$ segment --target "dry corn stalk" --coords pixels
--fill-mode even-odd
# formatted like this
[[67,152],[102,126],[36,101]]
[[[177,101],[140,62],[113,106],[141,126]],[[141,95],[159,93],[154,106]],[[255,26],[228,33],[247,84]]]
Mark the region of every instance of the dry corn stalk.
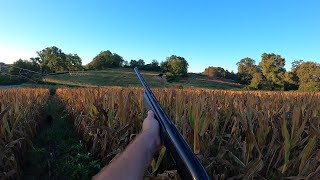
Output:
[[19,168],[22,164],[26,150],[31,147],[31,140],[36,133],[39,120],[41,120],[41,113],[44,105],[49,95],[49,90],[45,89],[38,89],[20,88],[18,89],[10,89],[0,90],[0,162],[0,179],[17,179],[21,173]]
[[[180,130],[203,163],[211,177],[220,179],[229,178],[244,179],[260,178],[306,178],[312,176],[319,171],[320,133],[319,129],[320,111],[320,94],[316,93],[243,91],[210,90],[200,89],[152,89],[166,112]],[[94,89],[58,89],[57,94],[64,103],[68,112],[72,115],[78,131],[82,133],[87,145],[95,155],[99,157],[107,163],[124,149],[132,139],[132,135],[139,133],[143,119],[146,114],[143,103],[142,96],[143,90],[139,88],[106,87]],[[169,168],[169,164],[165,164],[161,169]]]

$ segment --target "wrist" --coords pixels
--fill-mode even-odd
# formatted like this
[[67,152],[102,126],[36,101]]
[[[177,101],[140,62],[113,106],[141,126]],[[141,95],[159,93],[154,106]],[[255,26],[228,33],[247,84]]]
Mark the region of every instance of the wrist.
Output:
[[143,136],[144,142],[147,144],[145,144],[148,151],[149,152],[153,155],[159,148],[157,144],[157,136],[152,133],[151,131],[147,130],[145,131],[143,131],[141,135]]

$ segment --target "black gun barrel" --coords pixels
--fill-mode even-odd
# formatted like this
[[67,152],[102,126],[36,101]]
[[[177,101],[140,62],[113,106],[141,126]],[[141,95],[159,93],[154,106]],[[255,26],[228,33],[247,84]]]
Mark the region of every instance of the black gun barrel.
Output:
[[159,122],[161,129],[161,136],[162,140],[172,156],[175,162],[179,175],[183,179],[188,179],[205,180],[210,179],[204,168],[198,159],[195,155],[190,147],[176,127],[168,117],[166,113],[163,110],[152,92],[141,75],[138,69],[135,66],[134,70],[145,90],[144,94],[144,98],[148,110],[152,110],[154,112],[156,120]]

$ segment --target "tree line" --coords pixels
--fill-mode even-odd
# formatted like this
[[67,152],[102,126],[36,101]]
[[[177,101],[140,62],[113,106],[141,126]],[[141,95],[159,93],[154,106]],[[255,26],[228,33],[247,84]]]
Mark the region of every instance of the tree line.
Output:
[[[206,68],[202,74],[206,75],[210,78],[220,78],[231,79],[236,82],[246,85],[247,88],[251,89],[274,90],[292,90],[313,91],[320,91],[320,67],[319,63],[301,60],[297,60],[292,63],[292,67],[290,71],[288,71],[284,68],[285,64],[285,59],[280,55],[272,53],[263,53],[260,62],[256,65],[256,61],[248,57],[242,59],[237,63],[238,69],[238,73],[230,72],[221,67],[214,67],[210,66]],[[84,66],[82,64],[82,60],[77,54],[65,53],[56,46],[52,46],[37,52],[37,57],[33,57],[28,60],[19,60],[13,63],[13,66],[15,66],[39,72],[46,73],[69,71],[90,70],[101,70],[111,68],[130,68],[137,67],[142,70],[149,71],[157,71],[161,73],[166,73],[166,76],[169,81],[172,81],[179,77],[187,76],[189,63],[187,61],[184,57],[173,55],[170,56],[160,63],[156,59],[149,63],[147,65],[143,59],[126,61],[119,55],[108,50],[100,52],[99,54],[95,56],[91,62]],[[18,69],[12,69],[12,73],[18,73]]]
[[216,77],[232,79],[236,82],[246,85],[246,87],[250,89],[269,90],[290,90],[313,91],[320,91],[320,64],[315,62],[299,60],[292,61],[292,66],[290,71],[288,71],[284,68],[285,64],[285,58],[282,58],[281,55],[276,54],[272,53],[263,53],[261,57],[261,61],[256,65],[256,61],[251,58],[247,57],[242,59],[237,63],[238,69],[238,73],[229,72],[220,67],[210,67],[206,68],[203,74],[212,77]]
[[[20,59],[14,62],[13,66],[31,70],[36,71],[43,73],[49,73],[69,71],[90,70],[102,70],[110,68],[130,68],[137,67],[142,70],[150,71],[166,72],[175,76],[187,75],[188,64],[186,60],[182,57],[177,56],[173,55],[169,57],[164,61],[160,63],[156,60],[152,60],[152,62],[147,64],[145,62],[143,59],[136,60],[126,61],[119,55],[108,50],[100,52],[99,54],[95,56],[91,62],[86,65],[82,66],[82,59],[76,54],[69,53],[65,53],[59,48],[55,46],[51,46],[53,47],[48,47],[40,51],[37,51],[37,57],[33,57],[28,60],[24,60]],[[19,70],[12,68],[11,73],[18,73]]]
[[299,60],[292,61],[292,66],[290,71],[286,71],[285,67],[285,58],[282,58],[281,55],[276,54],[272,53],[268,54],[264,52],[261,57],[261,60],[257,66],[254,59],[248,58],[241,59],[237,64],[238,66],[238,74],[240,78],[240,83],[247,84],[249,88],[257,89],[274,90],[292,90],[313,91],[320,91],[320,64],[315,62]]

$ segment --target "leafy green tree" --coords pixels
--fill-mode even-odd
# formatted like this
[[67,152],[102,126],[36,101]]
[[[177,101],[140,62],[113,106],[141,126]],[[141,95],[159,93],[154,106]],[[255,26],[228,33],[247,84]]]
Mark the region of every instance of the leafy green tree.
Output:
[[267,85],[268,85],[270,89],[281,88],[279,89],[284,89],[284,79],[285,67],[284,69],[285,63],[285,59],[280,56],[273,53],[269,54],[265,53],[262,54],[262,59],[259,65],[262,69],[262,72],[265,77],[267,81]]
[[297,71],[299,68],[299,67],[303,62],[303,60],[296,60],[292,62],[291,72],[293,83],[294,89],[298,89],[299,83],[299,79],[297,75]]
[[124,68],[130,67],[130,66],[129,62],[125,60],[123,63],[123,67],[126,67]]
[[242,59],[237,63],[238,69],[238,74],[240,78],[240,83],[245,84],[250,84],[254,74],[260,72],[259,66],[255,65],[255,60],[252,59],[248,57],[247,57]]
[[[40,66],[36,63],[35,63],[32,61],[25,60],[19,59],[19,60],[14,62],[13,65],[15,67],[17,67],[25,69],[34,71],[39,72],[40,70]],[[15,68],[11,68],[10,71],[10,72],[14,74],[18,74],[20,73],[20,69]]]
[[238,74],[234,73],[232,70],[230,73],[227,69],[225,73],[225,78],[228,79],[230,79],[234,81],[235,82],[239,83],[240,81]]
[[136,60],[131,60],[129,64],[131,65],[129,66],[134,68],[135,67],[140,67],[138,65],[138,61]]
[[255,73],[254,73],[250,83],[249,87],[256,89],[262,89],[264,84],[264,76],[261,74],[263,73],[257,72]]
[[320,91],[320,64],[313,62],[305,62],[301,64],[300,64],[297,70],[297,75],[299,79],[299,90],[308,91]]
[[157,60],[153,59],[151,63],[151,66],[154,67],[160,67],[159,64],[159,62]]
[[115,53],[110,52],[112,51],[106,50],[108,51],[103,51],[98,54],[87,66],[91,69],[97,69],[99,70],[109,68],[122,67],[122,65],[124,61],[122,57]]
[[67,69],[70,71],[78,71],[83,69],[82,65],[82,61],[80,57],[76,54],[69,54],[67,55],[66,56],[66,60],[68,64],[67,65]]
[[210,66],[204,70],[203,74],[209,77],[216,77],[225,78],[226,74],[226,72],[223,68],[219,67],[214,67]]
[[143,66],[142,67],[143,70],[150,71],[161,71],[161,67],[159,66],[159,62],[156,60],[152,60],[152,62]]
[[131,60],[130,63],[130,67],[134,68],[135,67],[142,68],[145,64],[144,60],[142,59],[138,59],[140,60]]
[[49,72],[64,71],[68,70],[68,64],[66,58],[66,54],[62,52],[62,50],[57,47],[53,46],[52,47],[48,47],[42,50],[37,52],[38,55],[40,59],[39,59],[41,70],[42,68],[42,72]]
[[164,72],[168,72],[168,61],[162,61],[160,64],[160,66],[163,71]]
[[172,55],[166,59],[166,61],[161,64],[162,68],[163,69],[168,72],[175,76],[186,75],[188,71],[188,62],[182,57],[174,55]]
[[291,72],[296,73],[299,68],[299,67],[303,62],[303,60],[296,60],[291,63],[292,67],[291,68]]
[[295,74],[292,72],[285,72],[284,75],[284,89],[287,90],[297,90],[298,88],[298,82],[299,81],[295,80],[299,78],[295,78]]
[[137,62],[140,67],[144,66],[145,64],[144,60],[143,59],[139,59]]

